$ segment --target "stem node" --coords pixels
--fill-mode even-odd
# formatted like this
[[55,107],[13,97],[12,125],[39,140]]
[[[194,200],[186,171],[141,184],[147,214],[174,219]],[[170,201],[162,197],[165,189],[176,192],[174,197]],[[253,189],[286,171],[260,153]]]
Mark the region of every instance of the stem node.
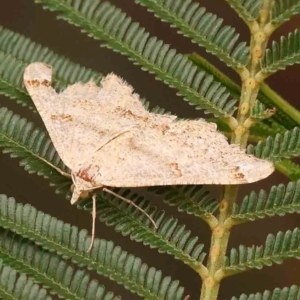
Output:
[[[263,79],[260,74],[258,81],[256,76],[261,73],[261,67],[260,60],[264,57],[269,36],[270,29],[266,25],[270,22],[273,4],[275,0],[262,0],[261,10],[259,16],[256,21],[248,23],[251,32],[250,55],[250,64],[239,72],[242,82],[242,89],[237,116],[234,123],[230,127],[232,130],[231,144],[239,144],[242,150],[246,148],[250,128],[257,119],[251,118],[251,108],[255,105],[260,86]],[[225,270],[226,260],[226,255],[230,234],[230,230],[235,224],[232,215],[238,192],[238,185],[227,185],[224,189],[224,195],[219,207],[219,213],[215,227],[211,226],[212,232],[211,243],[207,266],[207,276],[203,282],[201,293],[200,300],[217,300],[221,280],[225,277],[229,275]]]

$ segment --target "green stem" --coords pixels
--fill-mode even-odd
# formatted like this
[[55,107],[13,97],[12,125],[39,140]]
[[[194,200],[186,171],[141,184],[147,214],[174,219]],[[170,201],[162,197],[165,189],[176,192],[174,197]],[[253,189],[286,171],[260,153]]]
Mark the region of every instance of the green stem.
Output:
[[215,276],[218,270],[222,269],[224,265],[226,252],[230,235],[230,227],[227,227],[225,223],[228,217],[230,217],[234,203],[235,203],[238,191],[238,185],[232,185],[230,186],[226,186],[224,192],[224,197],[220,204],[220,213],[218,219],[218,224],[212,231],[211,245],[209,253],[208,266],[207,264],[208,273],[203,281],[201,293],[200,300],[213,300],[217,299],[218,294],[220,286],[221,278],[219,279]]
[[[277,112],[274,117],[279,123],[284,124],[290,124],[287,129],[290,129],[296,126],[300,125],[300,112],[292,106],[271,88],[266,83],[262,83],[258,96],[258,99],[268,107],[272,108],[272,106],[276,106]],[[200,68],[206,71],[211,74],[219,81],[226,86],[231,93],[235,97],[239,97],[241,91],[241,87],[237,84],[229,77],[218,69],[208,61],[204,58],[196,53],[189,54],[189,59],[194,63]]]
[[[270,33],[266,34],[264,30],[266,24],[270,21],[270,17],[274,0],[263,0],[263,2],[258,22],[251,27],[250,63],[246,70],[242,71],[242,89],[237,118],[237,125],[232,134],[231,143],[239,144],[242,149],[246,148],[250,129],[246,126],[246,122],[250,115],[251,107],[253,107],[258,94],[261,82],[257,81],[256,75],[260,70],[260,59],[264,56],[266,47]],[[212,230],[212,235],[207,267],[208,273],[203,279],[200,300],[216,300],[218,296],[221,281],[225,275],[223,271],[224,267],[226,252],[230,235],[231,222],[226,222],[232,215],[233,206],[236,201],[238,192],[238,185],[225,186],[223,199],[220,204],[218,220],[217,225]]]
[[263,83],[260,90],[266,97],[272,100],[272,101],[275,105],[277,107],[281,110],[291,118],[298,124],[300,125],[300,112],[291,105],[278,94],[267,85],[268,84]]

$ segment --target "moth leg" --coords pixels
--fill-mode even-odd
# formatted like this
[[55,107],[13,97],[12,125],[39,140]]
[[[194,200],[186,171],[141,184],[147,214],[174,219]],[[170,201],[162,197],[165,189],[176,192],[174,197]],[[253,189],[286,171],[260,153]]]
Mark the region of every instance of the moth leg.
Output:
[[112,191],[106,188],[103,188],[103,191],[109,193],[118,198],[130,204],[131,205],[132,205],[140,211],[147,216],[147,218],[151,221],[155,228],[156,230],[158,227],[152,217],[137,205],[132,201],[123,197]]
[[59,168],[52,164],[46,160],[42,158],[39,158],[57,171],[57,172],[66,177],[71,178],[72,178],[71,174],[68,173],[63,171]]
[[92,218],[92,232],[90,245],[87,251],[88,252],[90,252],[92,248],[94,242],[95,236],[95,230],[96,214],[96,194],[94,193],[92,197],[93,201]]

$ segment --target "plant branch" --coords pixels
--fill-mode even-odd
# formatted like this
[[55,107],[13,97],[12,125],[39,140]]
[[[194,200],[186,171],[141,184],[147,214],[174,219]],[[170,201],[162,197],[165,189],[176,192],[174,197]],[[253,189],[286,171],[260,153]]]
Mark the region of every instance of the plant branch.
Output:
[[[255,105],[261,82],[257,80],[256,75],[260,70],[260,59],[264,56],[268,40],[271,32],[264,30],[269,21],[274,0],[263,0],[257,25],[255,23],[251,29],[250,60],[249,66],[241,73],[242,87],[241,96],[238,110],[237,121],[237,125],[233,130],[231,139],[231,143],[235,144],[239,144],[242,149],[246,148],[249,135],[250,129],[246,124],[251,112],[251,108]],[[212,236],[207,268],[209,273],[203,281],[200,300],[217,300],[221,280],[225,275],[224,271],[225,257],[229,239],[232,223],[226,221],[232,214],[234,204],[237,198],[238,190],[238,185],[230,185],[225,187],[223,200],[221,201],[218,219],[218,224],[212,231]]]
[[[270,108],[276,107],[276,113],[273,117],[273,119],[280,123],[285,124],[286,129],[291,129],[300,124],[300,112],[293,107],[275,91],[268,85],[264,82],[262,82],[258,96],[258,100],[263,103]],[[228,88],[234,98],[241,94],[241,89],[239,85],[235,83],[232,79],[218,69],[208,61],[204,58],[196,53],[189,54],[189,59],[201,69],[211,74],[220,82]]]
[[300,125],[300,112],[291,105],[284,99],[266,84],[265,83],[261,85],[260,92],[261,92],[274,103],[276,107],[280,108],[283,112],[291,118],[298,124]]

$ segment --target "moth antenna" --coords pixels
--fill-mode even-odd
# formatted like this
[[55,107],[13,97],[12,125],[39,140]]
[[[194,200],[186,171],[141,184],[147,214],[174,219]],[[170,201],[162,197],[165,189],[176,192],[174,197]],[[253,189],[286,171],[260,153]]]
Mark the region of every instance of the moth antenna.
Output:
[[64,176],[68,178],[72,178],[71,174],[68,173],[63,171],[59,168],[54,165],[46,160],[47,159],[40,158],[39,159],[43,161],[53,168],[59,173]]
[[96,194],[93,194],[92,198],[93,202],[92,217],[92,232],[90,245],[87,251],[88,252],[90,252],[92,248],[94,242],[95,236],[95,230],[96,214]]
[[116,193],[106,188],[103,188],[103,192],[104,191],[111,194],[116,197],[132,205],[140,211],[145,215],[147,216],[147,217],[151,222],[154,225],[155,229],[158,229],[158,227],[152,217],[146,212],[137,205],[132,201],[119,195]]

